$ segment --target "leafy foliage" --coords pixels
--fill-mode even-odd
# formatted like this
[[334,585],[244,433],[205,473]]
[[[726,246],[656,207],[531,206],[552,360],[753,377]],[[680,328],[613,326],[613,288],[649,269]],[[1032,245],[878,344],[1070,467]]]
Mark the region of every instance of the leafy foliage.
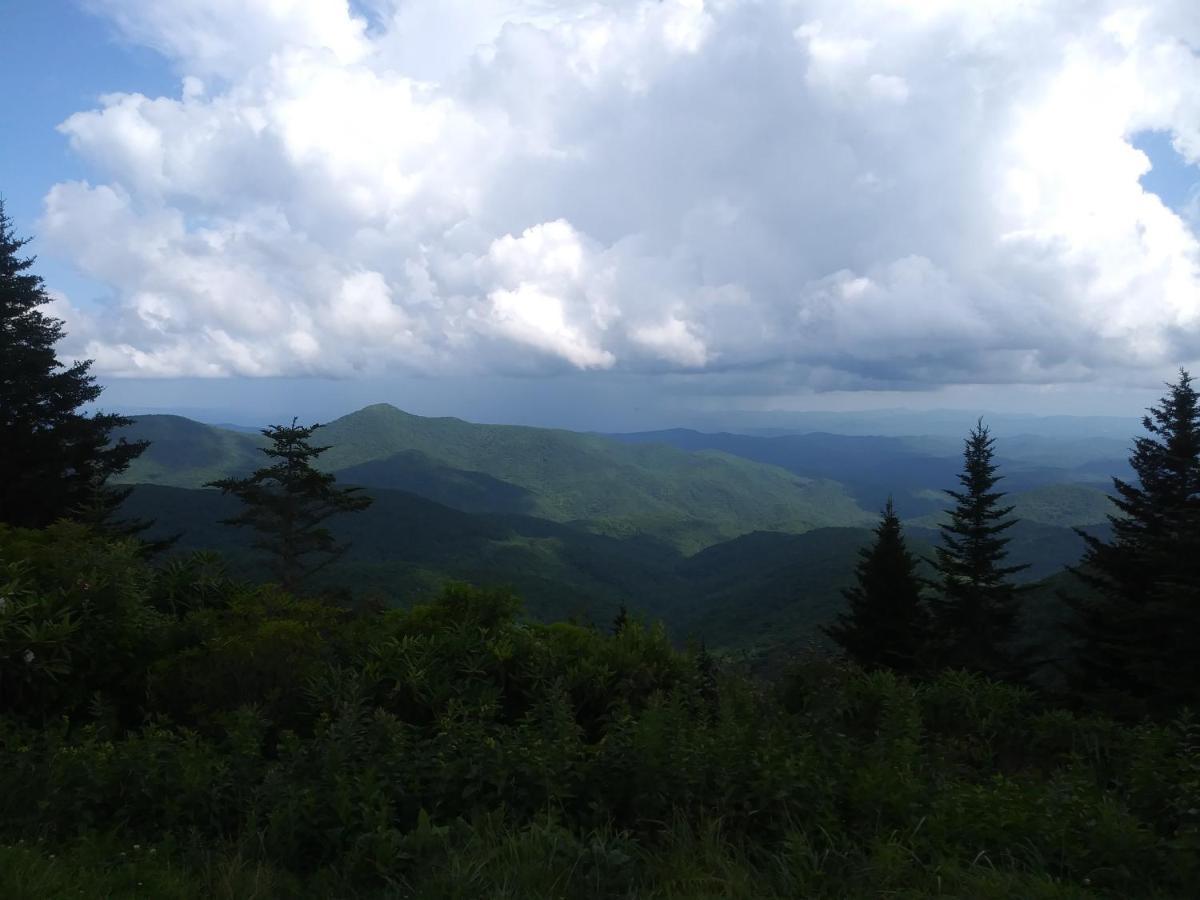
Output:
[[0,703],[7,713],[32,721],[61,714],[72,715],[99,704],[109,715],[128,721],[140,714],[140,699],[145,687],[145,661],[154,657],[164,633],[166,620],[149,601],[155,572],[139,563],[140,547],[134,540],[98,541],[85,526],[63,521],[39,532],[0,527]]
[[[0,615],[3,708],[0,712],[0,893],[12,897],[151,894],[164,897],[324,896],[775,898],[802,896],[1184,897],[1200,874],[1200,730],[1191,719],[1132,727],[1050,708],[1034,693],[956,671],[919,684],[821,656],[799,657],[774,684],[750,679],[704,648],[678,651],[663,631],[630,616],[616,635],[568,623],[540,624],[524,620],[512,593],[455,586],[430,605],[352,613],[229,578],[211,554],[151,567],[133,545],[65,524],[42,532],[0,530],[5,603]],[[65,609],[82,624],[52,634],[62,666],[15,675],[32,638],[28,623],[57,623]]]

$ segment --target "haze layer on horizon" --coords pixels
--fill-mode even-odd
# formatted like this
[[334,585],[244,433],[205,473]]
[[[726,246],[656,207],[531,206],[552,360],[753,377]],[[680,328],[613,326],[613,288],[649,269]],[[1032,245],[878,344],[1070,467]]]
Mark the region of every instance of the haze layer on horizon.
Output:
[[534,379],[459,377],[332,380],[309,378],[211,379],[118,379],[110,382],[98,407],[131,415],[173,414],[208,423],[260,427],[297,418],[311,422],[328,422],[372,404],[385,403],[414,414],[429,417],[454,417],[483,424],[509,424],[611,433],[687,428],[708,432],[729,431],[827,432],[851,434],[960,436],[980,417],[1007,436],[1023,433],[1082,439],[1092,436],[1126,437],[1138,431],[1141,416],[1156,394],[1131,390],[1120,414],[1115,414],[1111,394],[1096,398],[1092,408],[1074,401],[1065,413],[1045,389],[991,389],[974,386],[931,393],[852,392],[841,394],[806,394],[777,399],[768,408],[757,397],[749,401],[682,389],[646,393],[643,377],[612,375],[601,379],[580,376]]

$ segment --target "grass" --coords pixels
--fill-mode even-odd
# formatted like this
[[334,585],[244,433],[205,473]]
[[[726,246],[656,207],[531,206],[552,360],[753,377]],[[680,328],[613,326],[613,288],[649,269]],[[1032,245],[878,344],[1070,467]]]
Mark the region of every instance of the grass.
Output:
[[[411,871],[366,892],[337,870],[322,870],[300,879],[233,845],[212,849],[158,848],[118,842],[115,838],[91,836],[68,844],[26,843],[0,845],[0,894],[8,900],[73,900],[80,897],[119,900],[323,900],[366,897],[397,900],[791,900],[795,898],[970,898],[974,900],[1083,900],[1104,895],[1041,872],[997,867],[983,852],[974,860],[921,860],[899,834],[876,841],[870,848],[822,849],[802,830],[791,831],[774,848],[747,846],[724,835],[720,819],[692,824],[681,819],[666,825],[655,844],[641,846],[623,834],[602,830],[578,837],[547,818],[521,828],[487,822],[442,829],[423,860],[414,860]],[[1148,888],[1143,900],[1171,897]]]
[[296,880],[261,862],[248,859],[235,849],[197,851],[189,855],[165,846],[161,848],[126,842],[107,836],[91,836],[69,844],[24,843],[0,845],[0,895],[9,900],[60,900],[107,898],[137,900],[190,900],[209,897],[215,900],[271,900],[299,890]]

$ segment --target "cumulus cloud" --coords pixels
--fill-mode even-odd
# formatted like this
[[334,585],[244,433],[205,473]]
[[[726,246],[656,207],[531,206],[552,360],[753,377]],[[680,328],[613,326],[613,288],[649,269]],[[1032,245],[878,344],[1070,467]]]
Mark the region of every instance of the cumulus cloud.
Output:
[[781,382],[840,388],[1098,380],[1200,357],[1200,246],[1196,211],[1170,209],[1138,183],[1151,161],[1131,143],[1139,131],[1167,131],[1183,159],[1200,165],[1200,21],[1190,0],[1010,3],[1006,0],[372,0],[88,0],[129,39],[157,49],[180,71],[179,96],[107,95],[60,126],[73,150],[93,167],[94,182],[57,184],[48,194],[42,233],[113,294],[107,306],[70,322],[103,372],[124,376],[597,371],[709,373],[778,390]]

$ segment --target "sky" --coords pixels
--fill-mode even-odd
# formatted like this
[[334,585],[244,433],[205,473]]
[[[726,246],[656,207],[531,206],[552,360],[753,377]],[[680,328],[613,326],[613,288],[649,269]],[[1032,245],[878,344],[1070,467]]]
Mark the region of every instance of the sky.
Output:
[[110,408],[178,411],[233,421],[336,415],[381,400],[424,414],[613,430],[777,416],[793,411],[899,408],[1132,415],[1154,400],[1177,369],[1200,361],[1200,11],[1188,0],[248,0],[0,0],[0,74],[10,89],[0,99],[0,190],[69,331],[62,355],[93,359]]

